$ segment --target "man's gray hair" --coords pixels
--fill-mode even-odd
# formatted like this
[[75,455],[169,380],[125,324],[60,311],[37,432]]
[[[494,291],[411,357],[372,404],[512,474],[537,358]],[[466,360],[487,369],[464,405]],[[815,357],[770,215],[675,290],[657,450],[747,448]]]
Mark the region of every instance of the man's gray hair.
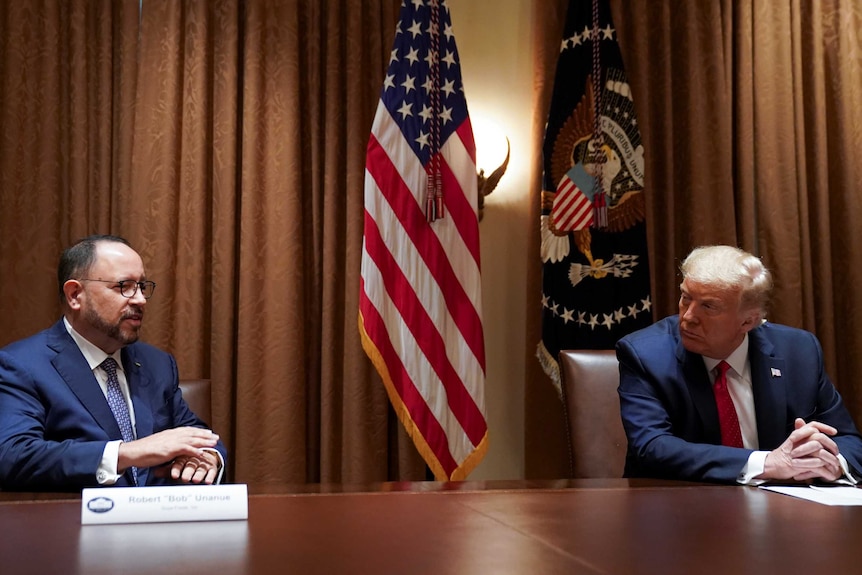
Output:
[[773,283],[771,274],[759,258],[738,248],[724,245],[696,247],[685,259],[680,266],[683,278],[698,283],[721,289],[741,289],[741,305],[742,309],[759,308],[761,320],[765,318]]

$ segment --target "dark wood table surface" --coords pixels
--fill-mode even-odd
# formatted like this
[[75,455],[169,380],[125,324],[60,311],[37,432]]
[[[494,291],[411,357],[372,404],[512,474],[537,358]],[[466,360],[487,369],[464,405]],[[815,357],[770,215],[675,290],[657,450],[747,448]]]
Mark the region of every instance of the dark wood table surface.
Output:
[[862,571],[862,507],[831,507],[749,487],[620,480],[576,480],[544,482],[389,483],[372,486],[249,486],[249,521],[235,521],[81,526],[79,495],[0,493],[0,574],[12,575],[23,573],[234,574],[552,574],[732,574],[857,573]]

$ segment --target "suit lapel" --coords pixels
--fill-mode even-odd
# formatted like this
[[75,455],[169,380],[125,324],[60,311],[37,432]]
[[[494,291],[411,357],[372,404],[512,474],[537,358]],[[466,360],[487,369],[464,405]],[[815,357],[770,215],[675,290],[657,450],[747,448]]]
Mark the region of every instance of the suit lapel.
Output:
[[691,398],[703,426],[703,443],[721,444],[721,434],[714,394],[703,359],[700,355],[688,352],[682,345],[681,340],[677,339],[677,356],[684,379],[687,384]]
[[122,439],[119,427],[94,375],[80,350],[66,330],[62,320],[51,331],[49,345],[57,354],[52,360],[52,364],[57,372],[98,424],[104,429],[110,439]]
[[[129,388],[135,416],[135,429],[137,438],[151,436],[153,432],[153,415],[148,403],[144,398],[149,387],[149,379],[143,369],[140,361],[138,361],[134,346],[124,347],[121,353],[124,370]],[[138,485],[146,485],[149,472],[149,468],[138,468]]]
[[779,446],[786,438],[787,432],[785,428],[787,403],[786,388],[781,379],[782,374],[786,375],[785,362],[784,358],[776,356],[774,347],[767,337],[767,326],[761,326],[750,331],[749,360],[751,371],[753,396],[757,421],[759,448],[771,450]]
[[122,349],[122,359],[135,413],[137,437],[144,437],[153,434],[153,416],[150,406],[147,393],[149,389],[150,382],[146,372],[142,368],[141,363],[138,359],[133,346]]

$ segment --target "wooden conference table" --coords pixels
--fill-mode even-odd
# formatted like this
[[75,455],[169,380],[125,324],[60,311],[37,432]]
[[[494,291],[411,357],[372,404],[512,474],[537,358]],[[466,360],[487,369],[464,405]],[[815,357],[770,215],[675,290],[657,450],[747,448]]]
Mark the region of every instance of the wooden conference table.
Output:
[[831,507],[753,488],[620,480],[576,480],[545,482],[393,483],[364,488],[336,487],[297,488],[249,488],[249,521],[81,526],[79,497],[50,494],[35,495],[0,493],[0,571],[3,575],[95,573],[128,574],[402,574],[623,574],[858,573],[862,567],[859,539],[862,534],[862,507]]

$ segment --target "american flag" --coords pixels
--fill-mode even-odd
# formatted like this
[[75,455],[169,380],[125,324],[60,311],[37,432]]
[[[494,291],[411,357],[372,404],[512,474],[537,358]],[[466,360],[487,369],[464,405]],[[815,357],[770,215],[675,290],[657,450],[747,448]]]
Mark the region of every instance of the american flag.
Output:
[[557,230],[569,232],[583,229],[593,224],[593,206],[594,180],[584,169],[582,165],[577,164],[565,175],[558,185],[551,212],[551,217]]
[[369,140],[366,163],[364,237],[361,270],[359,327],[364,348],[383,380],[395,411],[437,480],[463,480],[481,460],[487,449],[487,427],[484,411],[485,354],[481,310],[480,256],[477,210],[478,193],[474,141],[461,80],[460,68],[449,12],[444,0],[412,0],[402,4],[396,36]]

